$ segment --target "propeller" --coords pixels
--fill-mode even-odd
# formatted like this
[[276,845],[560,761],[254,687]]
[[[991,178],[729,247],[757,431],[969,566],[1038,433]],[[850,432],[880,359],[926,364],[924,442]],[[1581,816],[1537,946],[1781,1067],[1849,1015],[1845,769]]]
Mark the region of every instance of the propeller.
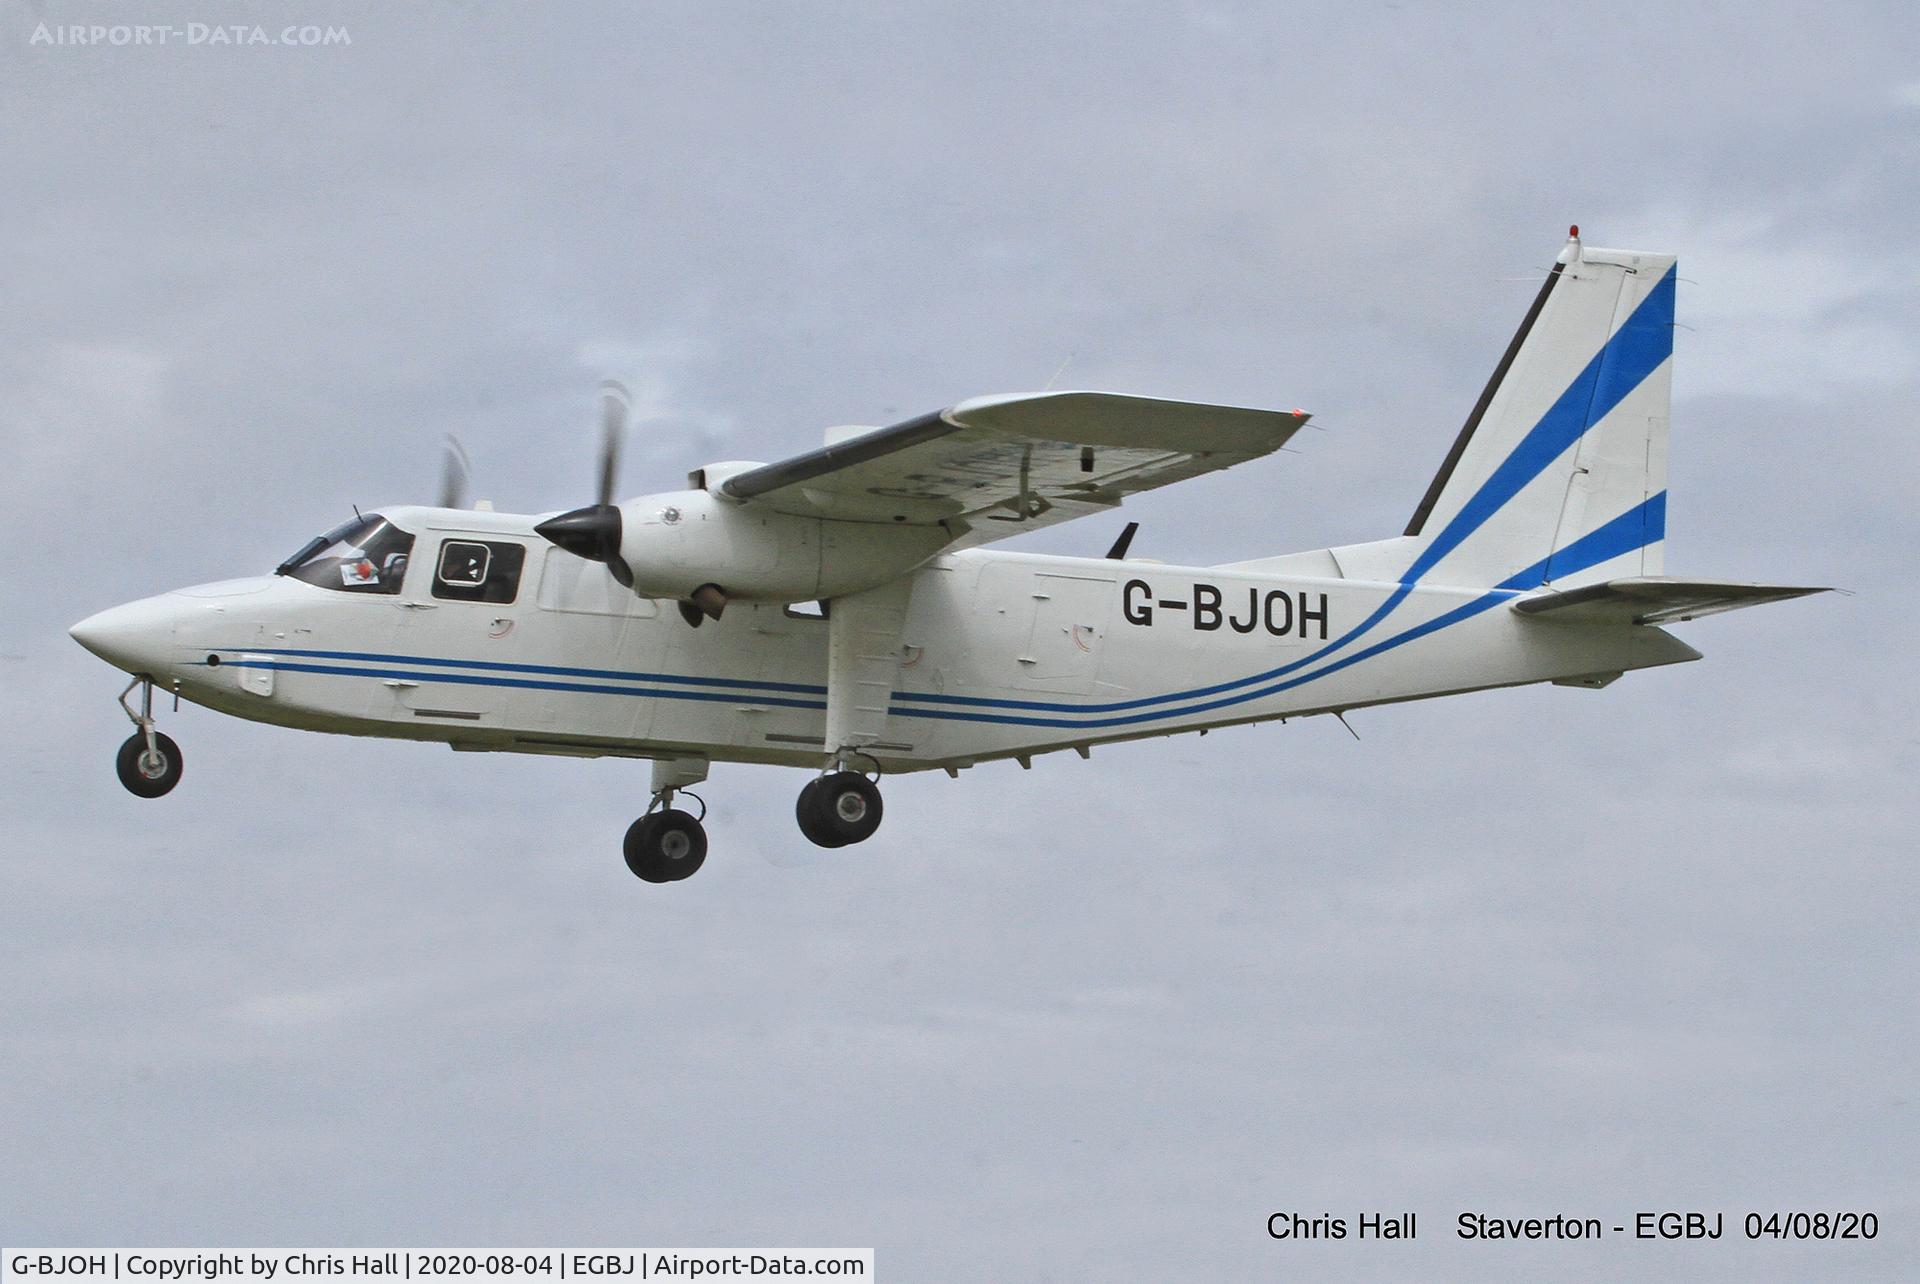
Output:
[[602,409],[602,436],[599,460],[599,482],[597,503],[561,514],[535,526],[535,532],[561,548],[587,560],[603,562],[621,585],[632,587],[633,575],[621,555],[623,528],[621,514],[614,501],[619,463],[630,411],[630,398],[624,386],[609,380],[601,385]]
[[619,465],[630,413],[631,398],[626,388],[616,381],[608,380],[601,384],[602,412],[602,430],[598,503],[602,508],[613,505]]
[[459,439],[450,434],[445,438],[441,484],[437,507],[449,509],[462,509],[468,507],[471,476],[471,462]]

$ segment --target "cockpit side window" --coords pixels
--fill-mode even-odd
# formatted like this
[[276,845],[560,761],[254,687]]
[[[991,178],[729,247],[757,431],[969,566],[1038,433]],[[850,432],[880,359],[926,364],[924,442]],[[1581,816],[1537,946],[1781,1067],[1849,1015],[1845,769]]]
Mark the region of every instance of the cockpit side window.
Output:
[[393,595],[400,591],[415,537],[375,514],[353,520],[313,540],[277,568],[276,572],[328,589],[347,592]]
[[431,592],[435,598],[503,604],[515,601],[526,554],[525,546],[515,542],[452,538],[442,542]]

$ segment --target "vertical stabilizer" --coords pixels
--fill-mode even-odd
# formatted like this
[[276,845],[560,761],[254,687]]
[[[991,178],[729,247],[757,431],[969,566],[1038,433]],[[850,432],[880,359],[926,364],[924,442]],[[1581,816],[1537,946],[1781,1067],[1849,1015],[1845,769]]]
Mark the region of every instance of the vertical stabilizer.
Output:
[[1674,313],[1675,259],[1668,255],[1583,247],[1575,228],[1405,532],[1417,541],[1405,580],[1483,586],[1579,585],[1618,576],[1657,575],[1663,570],[1666,452]]

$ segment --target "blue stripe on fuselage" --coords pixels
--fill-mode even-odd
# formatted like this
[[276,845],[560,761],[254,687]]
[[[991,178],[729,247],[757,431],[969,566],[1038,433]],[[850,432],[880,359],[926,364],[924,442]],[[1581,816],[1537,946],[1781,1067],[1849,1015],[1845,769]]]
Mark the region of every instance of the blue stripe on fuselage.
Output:
[[446,668],[478,669],[486,671],[711,686],[733,689],[760,689],[824,695],[825,685],[690,676],[638,671],[626,671],[515,663],[476,661],[352,651],[254,648],[221,648],[256,655],[394,663]]
[[[825,709],[824,700],[804,700],[765,696],[750,692],[728,691],[701,692],[688,690],[502,677],[489,674],[468,674],[329,664],[314,664],[280,660],[261,661],[243,657],[226,663],[239,667],[265,670],[422,681],[443,684],[560,691],[664,699],[717,702],[742,702],[807,709]],[[389,658],[408,664],[434,662],[399,656]]]

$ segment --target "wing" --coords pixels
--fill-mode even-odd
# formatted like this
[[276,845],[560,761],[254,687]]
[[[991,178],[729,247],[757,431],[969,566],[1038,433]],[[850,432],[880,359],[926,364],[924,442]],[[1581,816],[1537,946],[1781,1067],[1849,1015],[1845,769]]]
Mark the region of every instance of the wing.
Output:
[[1277,450],[1307,421],[1306,415],[1091,392],[1061,392],[975,398],[904,423],[852,436],[796,457],[736,474],[719,485],[722,495],[792,513],[849,520],[948,526],[957,536],[955,548],[979,544],[1116,506],[1128,495],[1241,463]]

